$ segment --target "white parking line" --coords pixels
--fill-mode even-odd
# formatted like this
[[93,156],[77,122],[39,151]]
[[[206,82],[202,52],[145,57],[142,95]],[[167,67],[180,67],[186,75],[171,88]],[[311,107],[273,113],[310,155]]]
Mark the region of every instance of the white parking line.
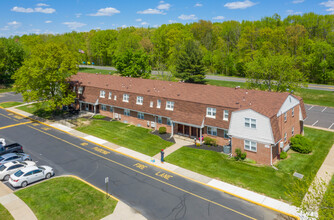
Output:
[[311,106],[308,110],[312,109],[314,106]]
[[333,122],[332,125],[327,129],[331,129],[331,128],[334,124]]
[[311,125],[314,126],[319,120],[316,121],[316,122]]
[[321,112],[324,112],[327,108],[326,106]]

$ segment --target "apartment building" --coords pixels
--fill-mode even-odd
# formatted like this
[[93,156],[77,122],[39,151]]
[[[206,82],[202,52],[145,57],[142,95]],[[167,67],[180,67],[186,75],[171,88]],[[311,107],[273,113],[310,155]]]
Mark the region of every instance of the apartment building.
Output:
[[71,78],[73,89],[77,94],[77,108],[101,114],[131,124],[152,129],[158,129],[162,126],[167,128],[167,132],[172,135],[177,134],[187,136],[191,138],[197,138],[209,136],[217,140],[219,145],[231,144],[233,153],[237,147],[247,152],[247,157],[260,163],[269,165],[275,162],[279,157],[280,152],[288,148],[290,139],[293,135],[303,133],[303,121],[306,117],[304,105],[301,98],[287,92],[281,93],[204,85],[146,79],[84,73],[79,73]]

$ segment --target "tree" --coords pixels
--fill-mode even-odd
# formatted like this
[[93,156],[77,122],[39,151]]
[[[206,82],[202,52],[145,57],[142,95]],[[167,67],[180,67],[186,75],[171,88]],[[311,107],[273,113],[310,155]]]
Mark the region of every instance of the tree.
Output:
[[186,82],[191,83],[195,83],[204,84],[205,82],[205,67],[203,63],[203,56],[202,51],[201,51],[197,42],[190,40],[188,40],[183,44],[179,50],[177,55],[176,56],[176,73],[174,73],[174,76],[180,78]]
[[274,91],[278,91],[295,90],[301,87],[305,81],[305,77],[299,70],[295,68],[294,60],[292,57],[285,55],[267,55],[269,56],[258,55],[254,60],[246,64],[246,76],[248,79],[247,83],[250,87],[259,88],[265,90]]
[[151,73],[151,67],[149,64],[149,57],[146,53],[141,50],[134,52],[132,50],[128,50],[118,55],[115,60],[116,69],[119,71],[122,76],[139,77],[145,78],[149,78]]
[[77,62],[77,58],[69,51],[65,45],[59,45],[52,43],[48,43],[46,44],[39,44],[31,51],[31,55],[26,59],[20,69],[12,76],[15,81],[14,86],[15,91],[22,94],[24,101],[28,102],[37,101],[46,102],[47,109],[54,110],[62,106],[72,104],[76,95],[69,89],[68,79],[78,71]]
[[25,53],[22,46],[17,40],[13,39],[7,39],[4,38],[0,39],[0,84],[8,84],[12,83],[11,77],[14,73],[16,70],[20,68],[22,64],[24,59]]

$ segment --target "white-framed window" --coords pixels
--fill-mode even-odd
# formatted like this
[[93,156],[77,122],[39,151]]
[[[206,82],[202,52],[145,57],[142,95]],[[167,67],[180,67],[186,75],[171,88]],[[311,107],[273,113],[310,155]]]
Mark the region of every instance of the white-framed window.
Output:
[[287,133],[285,133],[284,136],[284,143],[287,142]]
[[249,118],[245,118],[245,127],[254,128],[256,128],[256,119]]
[[143,105],[143,97],[141,96],[137,96],[137,99],[136,104],[141,105]]
[[162,122],[162,117],[160,116],[158,116],[158,123],[161,124]]
[[76,92],[76,86],[73,86],[73,92]]
[[112,92],[109,92],[108,99],[112,99]]
[[170,110],[173,111],[174,107],[174,102],[170,101],[167,101],[166,104],[166,110]]
[[105,91],[103,90],[100,91],[100,96],[101,98],[105,98]]
[[223,120],[228,121],[229,113],[229,111],[228,110],[224,110]]
[[248,140],[244,140],[244,149],[247,150],[255,152],[257,152],[257,143],[253,141]]
[[137,117],[140,119],[144,119],[144,113],[140,112],[138,112]]
[[110,106],[109,111],[112,112],[113,112],[113,108],[114,107]]
[[171,126],[169,125],[171,125],[171,121],[168,117],[167,120],[167,125]]
[[124,115],[129,116],[130,116],[130,110],[128,109],[124,109]]
[[207,107],[206,116],[206,117],[215,118],[216,118],[216,108]]
[[114,99],[116,102],[117,98],[117,95],[114,95]]
[[83,92],[83,87],[78,87],[78,94],[82,94]]
[[294,127],[292,127],[292,136],[294,136]]
[[294,108],[292,108],[292,117],[294,117]]
[[208,126],[207,129],[207,133],[210,135],[217,136],[217,128],[216,127],[212,127]]
[[153,108],[153,103],[154,105],[153,101],[150,101],[150,107]]
[[161,100],[157,100],[157,108],[161,108]]
[[101,110],[106,111],[106,105],[101,105]]
[[123,94],[123,102],[129,102],[129,95],[127,94]]
[[287,119],[287,113],[288,112],[284,113],[284,120],[286,123]]

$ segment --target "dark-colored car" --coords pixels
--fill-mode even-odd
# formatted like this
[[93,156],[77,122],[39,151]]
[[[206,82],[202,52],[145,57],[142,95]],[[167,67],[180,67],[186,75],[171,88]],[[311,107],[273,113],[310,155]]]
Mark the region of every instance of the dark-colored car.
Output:
[[5,145],[7,146],[1,146],[0,144],[0,156],[8,153],[23,153],[23,148],[20,144],[16,143],[12,143],[14,144]]

